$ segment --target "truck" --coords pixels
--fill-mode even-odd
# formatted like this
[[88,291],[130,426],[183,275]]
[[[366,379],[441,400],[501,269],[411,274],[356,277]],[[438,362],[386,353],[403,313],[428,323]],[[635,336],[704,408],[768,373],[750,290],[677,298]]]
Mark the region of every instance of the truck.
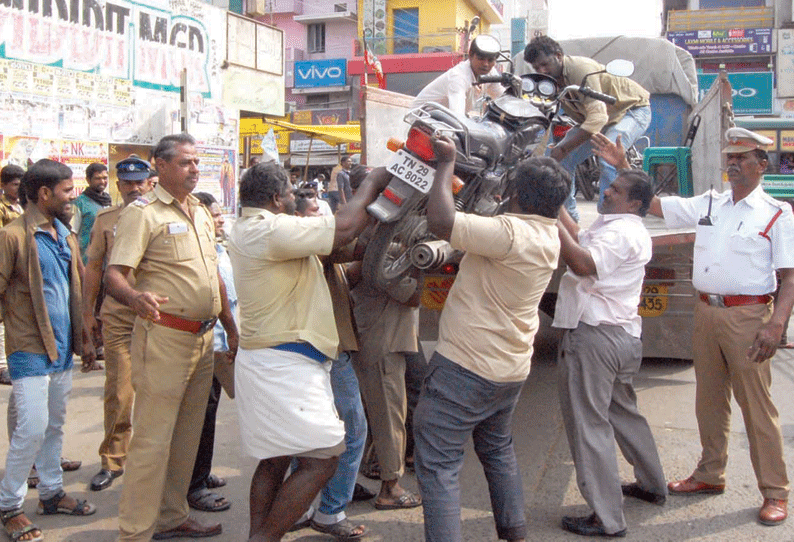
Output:
[[[604,63],[616,57],[646,63],[633,77],[652,93],[651,101],[654,120],[649,130],[652,146],[670,148],[681,147],[690,125],[696,118],[701,124],[691,144],[692,178],[668,184],[668,193],[677,193],[685,186],[684,195],[703,192],[716,182],[708,173],[724,181],[725,161],[720,155],[722,135],[732,121],[730,84],[724,74],[716,79],[711,89],[700,103],[696,103],[697,91],[693,60],[687,52],[662,39],[632,38],[598,39],[591,40],[592,53],[561,43],[567,54],[569,46],[579,54],[598,59]],[[653,240],[653,256],[647,266],[639,312],[643,320],[643,357],[692,360],[692,316],[697,294],[691,284],[694,229],[668,229],[660,218],[647,217],[643,220]],[[362,162],[372,166],[389,163],[391,153],[386,146],[389,138],[405,139],[409,126],[402,120],[413,102],[413,97],[365,85],[362,89],[361,118]],[[437,337],[439,315],[458,268],[454,261],[423,273],[421,277],[420,341],[434,341]],[[553,316],[558,283],[565,269],[562,264],[556,271],[540,304],[542,327],[549,325]],[[596,204],[579,200],[578,204],[584,227],[597,217]],[[666,69],[669,76],[666,83],[652,80],[657,69]],[[522,58],[515,58],[514,73],[525,73]],[[611,50],[612,57],[600,57],[595,53]],[[688,171],[672,172],[679,176],[688,176]],[[648,58],[655,58],[656,65],[648,66]],[[587,40],[577,40],[577,44],[587,44]],[[642,51],[643,57],[637,58],[636,51]],[[550,334],[541,332],[545,340]]]

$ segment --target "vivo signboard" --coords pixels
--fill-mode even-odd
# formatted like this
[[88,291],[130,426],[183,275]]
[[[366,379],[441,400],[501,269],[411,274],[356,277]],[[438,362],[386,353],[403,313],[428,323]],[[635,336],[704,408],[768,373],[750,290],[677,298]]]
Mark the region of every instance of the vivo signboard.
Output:
[[346,59],[340,59],[321,60],[303,61],[296,61],[294,65],[294,88],[304,88],[334,86],[344,86],[346,83]]

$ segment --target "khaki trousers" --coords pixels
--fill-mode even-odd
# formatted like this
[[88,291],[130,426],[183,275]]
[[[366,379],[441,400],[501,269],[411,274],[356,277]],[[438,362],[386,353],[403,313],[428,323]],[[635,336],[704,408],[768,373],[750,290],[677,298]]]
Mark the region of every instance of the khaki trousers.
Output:
[[186,498],[200,438],[213,371],[213,334],[211,330],[201,336],[164,327],[136,318],[132,336],[132,379],[135,395],[133,414],[133,431],[119,506],[119,540],[148,542],[155,531],[169,530],[182,524],[188,517],[189,510]]
[[742,411],[748,439],[751,459],[761,493],[766,498],[787,499],[789,486],[783,454],[782,438],[778,413],[770,394],[771,377],[770,360],[756,364],[747,358],[747,353],[754,340],[759,327],[771,318],[772,304],[757,304],[727,308],[713,307],[701,301],[696,301],[694,316],[693,350],[696,379],[696,412],[702,447],[702,456],[694,474],[696,480],[710,484],[724,484],[731,410],[730,400],[732,391]]
[[354,363],[368,420],[370,424],[372,442],[378,458],[381,480],[386,481],[399,479],[404,474],[404,460],[406,441],[406,432],[405,425],[407,410],[407,401],[405,383],[405,354],[384,352],[383,341],[378,337],[361,337],[360,350],[353,355]]
[[99,447],[102,469],[116,471],[124,468],[132,430],[131,418],[134,395],[131,378],[131,358],[130,349],[132,326],[121,319],[107,315],[103,318],[102,333],[105,355],[104,420],[105,437]]

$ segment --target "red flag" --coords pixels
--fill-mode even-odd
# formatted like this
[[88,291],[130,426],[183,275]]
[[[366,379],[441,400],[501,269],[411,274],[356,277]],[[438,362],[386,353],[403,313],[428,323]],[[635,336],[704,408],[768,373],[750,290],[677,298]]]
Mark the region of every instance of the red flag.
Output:
[[375,72],[378,82],[379,88],[386,89],[386,83],[385,78],[380,61],[377,58],[370,50],[365,37],[364,42],[364,57],[366,65]]

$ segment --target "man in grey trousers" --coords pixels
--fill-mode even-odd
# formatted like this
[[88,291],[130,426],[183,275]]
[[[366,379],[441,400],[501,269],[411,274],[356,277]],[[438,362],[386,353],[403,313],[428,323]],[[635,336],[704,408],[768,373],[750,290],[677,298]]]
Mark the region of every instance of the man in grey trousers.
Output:
[[[638,170],[622,170],[604,194],[603,212],[589,229],[581,231],[565,210],[561,212],[558,224],[562,257],[569,268],[561,280],[553,326],[565,329],[558,360],[560,402],[580,492],[594,512],[589,517],[563,517],[561,528],[580,535],[622,537],[627,533],[622,504],[623,494],[661,505],[665,502],[667,492],[665,479],[653,436],[646,420],[639,412],[632,380],[639,370],[642,361],[641,318],[637,312],[646,265],[651,257],[651,239],[640,218],[646,214],[652,198],[651,184],[646,174]],[[633,465],[637,482],[621,486],[615,447],[615,440],[629,463]]]

